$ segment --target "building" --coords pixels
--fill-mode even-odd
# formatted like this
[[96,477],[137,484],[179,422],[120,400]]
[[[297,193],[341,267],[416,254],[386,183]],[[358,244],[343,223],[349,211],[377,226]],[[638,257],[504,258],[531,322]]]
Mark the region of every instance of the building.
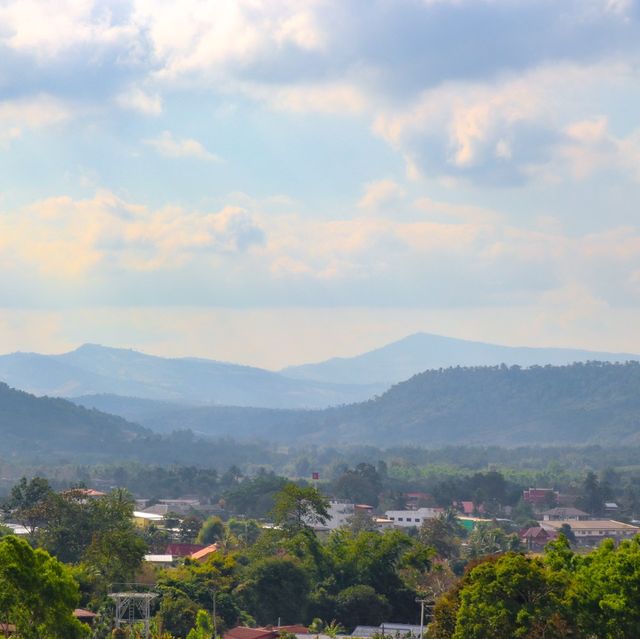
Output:
[[561,520],[566,521],[575,520],[573,521],[587,520],[590,518],[589,514],[583,511],[573,507],[556,507],[541,513],[543,520],[546,521]]
[[420,527],[425,520],[434,518],[443,512],[444,508],[435,508],[423,507],[415,510],[390,510],[385,512],[385,517],[394,522],[394,525],[398,527]]
[[206,548],[205,544],[176,543],[175,543],[170,543],[166,546],[164,554],[179,558],[190,556],[197,552]]
[[133,511],[133,518],[135,525],[141,528],[146,528],[150,525],[153,524],[157,525],[162,523],[164,520],[164,516],[152,513],[148,513],[143,511]]
[[230,629],[224,634],[223,639],[276,639],[279,637],[279,633],[273,629],[259,628],[252,628],[241,626],[237,626]]
[[356,510],[356,505],[348,500],[342,500],[334,499],[329,501],[329,506],[327,509],[329,516],[324,524],[318,524],[313,526],[315,530],[321,530],[330,531],[348,525]]
[[144,561],[150,563],[163,566],[171,565],[174,560],[174,556],[170,554],[146,554],[144,557]]
[[383,623],[379,626],[357,626],[352,633],[350,637],[359,637],[363,639],[376,636],[389,636],[401,638],[408,637],[420,638],[420,625],[415,625],[395,623]]
[[190,559],[202,562],[206,561],[210,555],[215,554],[218,550],[218,544],[214,543],[199,550],[193,553],[189,557]]
[[529,551],[535,551],[539,552],[543,550],[546,545],[558,537],[558,533],[554,531],[549,531],[539,526],[537,527],[531,527],[520,531],[519,538]]
[[583,545],[595,545],[604,539],[610,538],[618,541],[631,538],[640,532],[640,528],[636,526],[612,520],[549,520],[540,522],[540,526],[548,531],[559,532],[564,524],[569,525],[575,537],[577,542]]
[[532,488],[523,491],[523,500],[535,507],[558,503],[559,493],[553,489],[549,488]]
[[472,501],[468,500],[463,500],[459,502],[454,502],[454,507],[455,507],[466,516],[472,516],[476,514],[484,514],[486,511],[483,503],[477,504]]

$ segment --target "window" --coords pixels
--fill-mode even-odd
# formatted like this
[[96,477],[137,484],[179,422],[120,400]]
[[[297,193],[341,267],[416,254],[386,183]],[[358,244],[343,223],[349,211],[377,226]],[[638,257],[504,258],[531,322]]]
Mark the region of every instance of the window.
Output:
[[398,521],[403,521],[403,518],[402,517],[398,517]]

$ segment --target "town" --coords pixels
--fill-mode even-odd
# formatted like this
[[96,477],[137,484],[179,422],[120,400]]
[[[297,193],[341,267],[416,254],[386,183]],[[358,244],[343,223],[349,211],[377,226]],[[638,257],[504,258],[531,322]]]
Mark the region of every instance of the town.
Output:
[[[423,490],[393,491],[384,465],[359,464],[330,481],[321,481],[319,472],[294,482],[265,471],[246,477],[233,470],[220,478],[220,486],[207,498],[206,494],[148,498],[134,496],[125,488],[75,486],[55,491],[44,477],[24,478],[11,487],[3,506],[2,543],[20,543],[43,549],[65,565],[78,593],[72,612],[77,636],[114,637],[269,639],[294,635],[373,637],[447,637],[441,611],[447,598],[469,579],[469,569],[481,561],[527,560],[540,569],[549,553],[570,553],[581,559],[605,547],[615,553],[636,541],[640,523],[625,516],[625,508],[609,498],[613,491],[590,472],[574,492],[562,492],[552,487],[528,487],[515,494],[514,485],[495,469],[458,481],[457,492],[475,484],[475,494],[438,502],[432,494]],[[330,490],[370,497],[373,503],[362,503],[333,495]],[[25,632],[14,623],[0,620],[6,636]],[[456,483],[450,478],[434,488],[442,500],[444,485]]]

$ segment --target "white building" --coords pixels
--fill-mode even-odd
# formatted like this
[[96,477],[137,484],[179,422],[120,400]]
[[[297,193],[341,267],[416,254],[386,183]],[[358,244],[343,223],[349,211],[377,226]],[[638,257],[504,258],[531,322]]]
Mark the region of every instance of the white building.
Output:
[[319,524],[312,526],[317,530],[333,530],[348,525],[355,512],[355,504],[350,502],[347,500],[329,500],[329,506],[327,510],[329,517],[324,525]]
[[443,508],[437,508],[424,507],[414,510],[390,510],[385,512],[386,518],[393,521],[395,526],[400,527],[420,527],[425,520],[434,518],[438,515],[443,512]]

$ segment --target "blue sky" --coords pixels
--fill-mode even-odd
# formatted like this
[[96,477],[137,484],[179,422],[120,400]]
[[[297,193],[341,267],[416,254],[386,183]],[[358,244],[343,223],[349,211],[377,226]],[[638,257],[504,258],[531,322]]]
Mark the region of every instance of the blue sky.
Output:
[[579,346],[640,352],[640,235],[638,201],[640,178],[640,4],[632,0],[269,0],[113,0],[0,0],[0,350],[61,351],[89,341],[171,355],[199,355],[271,367],[356,353],[419,330],[511,344]]

